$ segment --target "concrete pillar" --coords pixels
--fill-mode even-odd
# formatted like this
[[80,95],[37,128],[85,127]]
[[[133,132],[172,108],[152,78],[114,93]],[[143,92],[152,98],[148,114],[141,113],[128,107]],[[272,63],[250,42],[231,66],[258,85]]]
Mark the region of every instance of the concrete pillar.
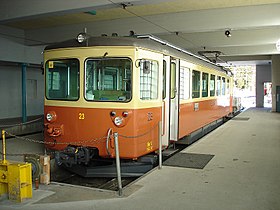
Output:
[[271,82],[271,71],[272,73],[271,65],[269,64],[267,65],[257,65],[256,68],[256,107],[263,107],[264,103],[264,83],[267,82]]
[[272,111],[276,112],[276,86],[280,86],[280,56],[279,54],[277,55],[272,55]]

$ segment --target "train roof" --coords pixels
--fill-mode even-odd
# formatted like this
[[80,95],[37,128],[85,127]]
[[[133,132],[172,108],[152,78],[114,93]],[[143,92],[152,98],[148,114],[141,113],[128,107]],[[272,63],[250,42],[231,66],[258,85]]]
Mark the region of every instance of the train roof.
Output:
[[183,59],[187,59],[192,62],[196,63],[213,68],[217,70],[232,74],[230,70],[224,68],[202,57],[196,55],[184,49],[179,47],[159,38],[152,35],[138,35],[134,36],[125,37],[115,36],[109,36],[91,37],[87,37],[87,40],[81,43],[78,42],[77,39],[73,39],[61,42],[46,46],[44,50],[48,50],[64,48],[87,47],[98,46],[131,46],[145,48],[160,52],[167,55],[176,56]]

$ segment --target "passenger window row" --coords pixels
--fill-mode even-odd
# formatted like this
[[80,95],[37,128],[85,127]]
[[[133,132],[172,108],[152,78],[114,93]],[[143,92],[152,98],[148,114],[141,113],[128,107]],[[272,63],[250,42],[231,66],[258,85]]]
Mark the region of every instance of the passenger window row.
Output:
[[[180,72],[180,99],[185,99],[194,98],[201,98],[218,96],[222,96],[226,95],[230,93],[230,80],[225,78],[225,77],[196,70],[192,70],[191,77],[192,75],[191,82],[190,84],[190,80],[189,76],[184,76],[190,74],[190,69],[185,67],[181,67]],[[192,85],[191,90],[188,86]],[[191,94],[188,93],[191,91]]]

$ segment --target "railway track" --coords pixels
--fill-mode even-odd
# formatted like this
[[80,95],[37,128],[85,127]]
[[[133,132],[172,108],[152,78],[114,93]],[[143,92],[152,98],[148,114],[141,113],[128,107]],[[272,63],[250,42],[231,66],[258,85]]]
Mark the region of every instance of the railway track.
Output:
[[[69,184],[73,185],[84,186],[88,187],[101,189],[114,191],[118,191],[118,183],[117,178],[111,178],[101,177],[95,178],[97,177],[83,177],[76,174],[72,173],[67,170],[63,168],[59,168],[59,170],[55,172],[51,175],[51,181],[55,181],[56,182]],[[131,183],[140,177],[122,177],[122,186],[124,187]],[[163,157],[163,161],[167,160],[169,158],[178,152],[182,150],[188,146],[185,145],[176,145],[177,151],[169,155]],[[154,166],[157,167],[158,165]]]
[[[99,178],[91,177],[83,177],[73,173],[71,173],[65,169],[61,168],[61,169],[53,174],[51,178],[51,181],[68,184],[88,187],[101,189],[114,191],[118,191],[118,183],[117,178],[97,177]],[[139,177],[124,177],[126,178],[122,178],[122,186],[124,187],[138,178]]]

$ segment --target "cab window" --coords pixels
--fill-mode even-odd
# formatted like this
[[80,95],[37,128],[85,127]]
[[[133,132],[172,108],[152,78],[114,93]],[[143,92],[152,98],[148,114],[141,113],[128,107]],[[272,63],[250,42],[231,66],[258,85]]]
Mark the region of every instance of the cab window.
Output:
[[85,64],[86,65],[85,72],[85,99],[89,101],[109,101],[126,102],[130,100],[132,95],[131,80],[131,69],[132,63],[130,59],[126,58],[104,58],[100,59],[88,59]]
[[45,65],[46,73],[45,72],[46,79],[46,98],[52,100],[78,100],[79,96],[79,61],[76,59],[66,59],[62,60],[50,60],[46,62],[46,67]]

